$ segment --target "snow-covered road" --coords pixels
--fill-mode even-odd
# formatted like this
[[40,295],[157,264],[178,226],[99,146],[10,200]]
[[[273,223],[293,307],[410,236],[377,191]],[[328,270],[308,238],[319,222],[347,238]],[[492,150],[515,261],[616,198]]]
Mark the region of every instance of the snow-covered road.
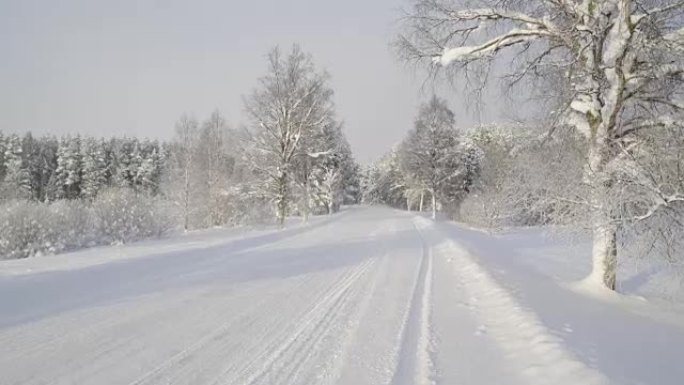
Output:
[[0,275],[0,384],[374,384],[600,384],[612,382],[586,357],[577,357],[560,337],[550,331],[533,311],[527,309],[460,245],[428,220],[390,209],[360,207],[305,226],[279,232],[265,232],[169,250],[108,263],[24,274]]
[[375,384],[390,383],[397,373],[396,383],[410,383],[420,365],[416,353],[422,319],[419,310],[427,274],[423,243],[410,217],[386,209],[356,209],[305,229],[287,230],[275,237],[268,235],[187,251],[178,251],[85,268],[0,278],[0,384],[149,384],[172,383],[197,384],[307,384],[318,383]]

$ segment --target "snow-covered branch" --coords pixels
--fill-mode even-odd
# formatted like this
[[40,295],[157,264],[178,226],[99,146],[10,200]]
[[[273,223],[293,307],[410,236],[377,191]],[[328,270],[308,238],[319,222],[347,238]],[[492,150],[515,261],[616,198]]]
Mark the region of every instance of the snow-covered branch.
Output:
[[462,46],[450,48],[444,48],[442,53],[433,56],[433,62],[443,66],[447,66],[455,62],[464,62],[481,59],[492,56],[502,49],[511,46],[532,41],[544,37],[551,37],[555,35],[547,30],[513,29],[508,32],[487,41],[479,45],[467,46]]

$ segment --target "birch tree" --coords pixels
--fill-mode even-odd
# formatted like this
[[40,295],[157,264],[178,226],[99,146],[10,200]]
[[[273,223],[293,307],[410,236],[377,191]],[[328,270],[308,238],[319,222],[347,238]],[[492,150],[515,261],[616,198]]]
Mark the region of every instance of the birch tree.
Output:
[[192,205],[194,162],[198,131],[198,123],[196,119],[188,115],[183,115],[177,122],[175,127],[176,131],[176,137],[173,146],[171,164],[172,176],[171,174],[172,193],[175,197],[175,201],[180,208],[182,215],[183,230],[187,231],[190,227],[190,218],[192,210]]
[[644,151],[643,139],[680,124],[683,105],[681,100],[683,67],[684,35],[682,13],[684,2],[680,0],[484,0],[477,1],[436,0],[417,0],[406,18],[406,32],[398,41],[405,59],[421,61],[432,69],[443,68],[470,75],[476,70],[478,75],[487,75],[494,60],[505,56],[512,64],[502,78],[510,84],[542,84],[545,79],[554,79],[554,93],[558,98],[558,108],[551,123],[573,127],[586,141],[587,155],[583,179],[587,192],[582,203],[591,214],[591,229],[593,233],[593,269],[589,280],[615,290],[617,259],[617,232],[624,221],[645,219],[684,200],[684,191],[659,184],[655,178],[641,178],[639,182],[651,191],[653,199],[646,205],[642,200],[629,218],[622,217],[621,206],[630,202],[621,202],[612,195],[623,176],[641,174],[638,153]]
[[325,73],[319,72],[315,69],[311,56],[304,53],[298,46],[294,46],[289,54],[284,56],[279,48],[273,49],[268,56],[268,74],[259,80],[260,85],[245,101],[246,110],[250,118],[252,126],[250,136],[255,152],[253,159],[255,170],[265,178],[265,190],[274,202],[277,223],[282,227],[292,198],[291,194],[292,164],[303,137],[326,122],[331,107],[330,103],[332,92],[328,85],[328,77]]
[[402,143],[399,153],[401,170],[405,175],[407,180],[414,181],[413,186],[422,186],[430,193],[432,201],[432,218],[436,219],[438,204],[443,204],[449,195],[457,195],[461,192],[465,171],[460,145],[454,127],[455,121],[453,112],[448,108],[445,101],[433,96],[431,100],[421,107],[413,129]]
[[215,226],[222,225],[225,221],[225,214],[223,204],[223,195],[227,188],[227,181],[230,175],[229,164],[225,146],[225,135],[227,131],[227,124],[225,120],[218,110],[215,110],[203,124],[199,134],[197,160],[201,167],[201,171],[203,180],[205,197],[204,202],[207,208],[209,225]]

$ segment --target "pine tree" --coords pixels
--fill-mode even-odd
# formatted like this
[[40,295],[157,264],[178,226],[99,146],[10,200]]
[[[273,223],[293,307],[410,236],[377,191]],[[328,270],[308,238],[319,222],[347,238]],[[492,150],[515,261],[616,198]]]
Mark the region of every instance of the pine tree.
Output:
[[31,196],[31,180],[23,150],[21,139],[15,134],[8,137],[6,140],[4,155],[5,163],[5,173],[4,184],[5,196],[23,199],[29,199]]
[[92,199],[107,185],[107,179],[106,175],[107,171],[106,155],[103,147],[103,143],[99,142],[92,138],[88,138],[83,141],[81,150],[83,165],[83,170],[81,186],[81,196],[88,199]]
[[58,148],[56,154],[56,162],[57,166],[50,179],[49,188],[49,195],[53,201],[54,200],[65,199],[65,194],[64,187],[66,183],[65,159],[66,155],[66,138],[60,138]]
[[136,176],[136,184],[141,189],[155,195],[158,193],[161,174],[161,160],[158,143],[154,142],[154,143],[147,142],[143,144],[143,150],[140,156],[140,165],[138,168]]
[[137,175],[136,157],[138,156],[137,140],[126,138],[118,139],[114,152],[116,167],[114,174],[114,184],[119,187],[130,188],[135,187],[135,179]]
[[6,140],[7,140],[4,135],[0,131],[0,184],[1,186],[3,182],[6,174],[5,156],[6,146]]
[[113,186],[115,183],[115,179],[117,163],[116,155],[117,141],[115,138],[112,138],[107,140],[101,140],[102,147],[106,165],[105,174],[106,186]]
[[60,146],[57,155],[57,166],[54,176],[54,186],[56,189],[56,199],[74,199],[80,197],[81,193],[82,160],[81,149],[81,140],[80,136],[73,137],[69,136],[61,139]]
[[37,155],[38,159],[35,163],[41,169],[40,174],[40,181],[38,182],[40,186],[40,192],[34,195],[39,201],[49,201],[55,199],[53,186],[51,184],[52,177],[57,169],[57,154],[59,146],[59,141],[54,137],[44,137],[39,140],[40,146],[39,154]]
[[134,189],[141,190],[143,183],[141,170],[145,157],[149,142],[146,138],[142,143],[137,138],[133,138],[133,151],[130,160],[129,168],[129,172],[131,180],[131,185]]
[[41,162],[41,154],[42,146],[40,140],[35,139],[30,132],[24,135],[22,139],[22,152],[24,155],[26,167],[29,174],[29,180],[31,195],[31,199],[40,200],[43,188],[42,183],[44,168]]

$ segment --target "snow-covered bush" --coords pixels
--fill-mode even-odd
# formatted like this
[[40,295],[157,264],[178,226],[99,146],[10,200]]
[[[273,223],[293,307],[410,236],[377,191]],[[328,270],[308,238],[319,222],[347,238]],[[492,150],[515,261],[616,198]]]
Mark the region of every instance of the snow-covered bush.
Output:
[[50,203],[22,200],[9,202],[0,206],[0,259],[13,259],[55,253],[102,244],[122,243],[145,238],[161,236],[176,225],[171,216],[169,206],[165,201],[126,189],[113,189],[102,192],[92,203],[82,200],[64,200]]
[[124,243],[145,238],[161,236],[175,226],[169,211],[169,207],[162,202],[145,194],[135,192],[129,189],[109,189],[100,194],[93,202],[92,207],[96,231],[105,243]]
[[498,211],[499,205],[493,202],[500,196],[496,194],[482,191],[484,192],[475,193],[468,195],[461,204],[458,220],[474,226],[485,228],[494,228],[498,227],[499,209]]
[[489,227],[542,225],[551,223],[564,224],[575,222],[577,218],[588,218],[586,211],[588,205],[581,205],[582,198],[586,193],[586,186],[582,181],[584,147],[582,140],[570,130],[559,130],[551,137],[545,135],[545,130],[519,127],[505,129],[486,127],[475,130],[472,134],[472,139],[483,151],[478,177],[460,208],[460,220],[479,226]]
[[42,210],[41,206],[34,203],[25,201],[18,201],[5,204],[0,211],[0,254],[3,259],[21,258],[30,255],[36,254],[42,250],[45,246],[42,235],[46,233],[42,223],[36,219],[41,218],[48,220],[45,214],[48,214],[48,210]]
[[92,219],[89,214],[89,208],[81,202],[61,202],[49,204],[27,201],[14,201],[4,205],[0,211],[0,256],[5,259],[20,258],[36,255],[57,253],[66,250],[86,246],[94,242],[96,236],[92,228]]
[[224,191],[222,197],[223,206],[223,211],[225,218],[225,224],[236,226],[250,224],[259,224],[273,221],[273,204],[265,197],[261,196],[255,192],[255,188],[249,184],[240,184]]
[[42,253],[57,253],[66,250],[74,249],[94,245],[98,243],[98,235],[93,227],[93,220],[89,205],[81,201],[74,201],[65,200],[55,202],[49,205],[45,204],[37,204],[37,208],[44,212],[45,217],[35,218],[39,222],[44,222],[44,231],[43,238],[46,243],[47,249]]

